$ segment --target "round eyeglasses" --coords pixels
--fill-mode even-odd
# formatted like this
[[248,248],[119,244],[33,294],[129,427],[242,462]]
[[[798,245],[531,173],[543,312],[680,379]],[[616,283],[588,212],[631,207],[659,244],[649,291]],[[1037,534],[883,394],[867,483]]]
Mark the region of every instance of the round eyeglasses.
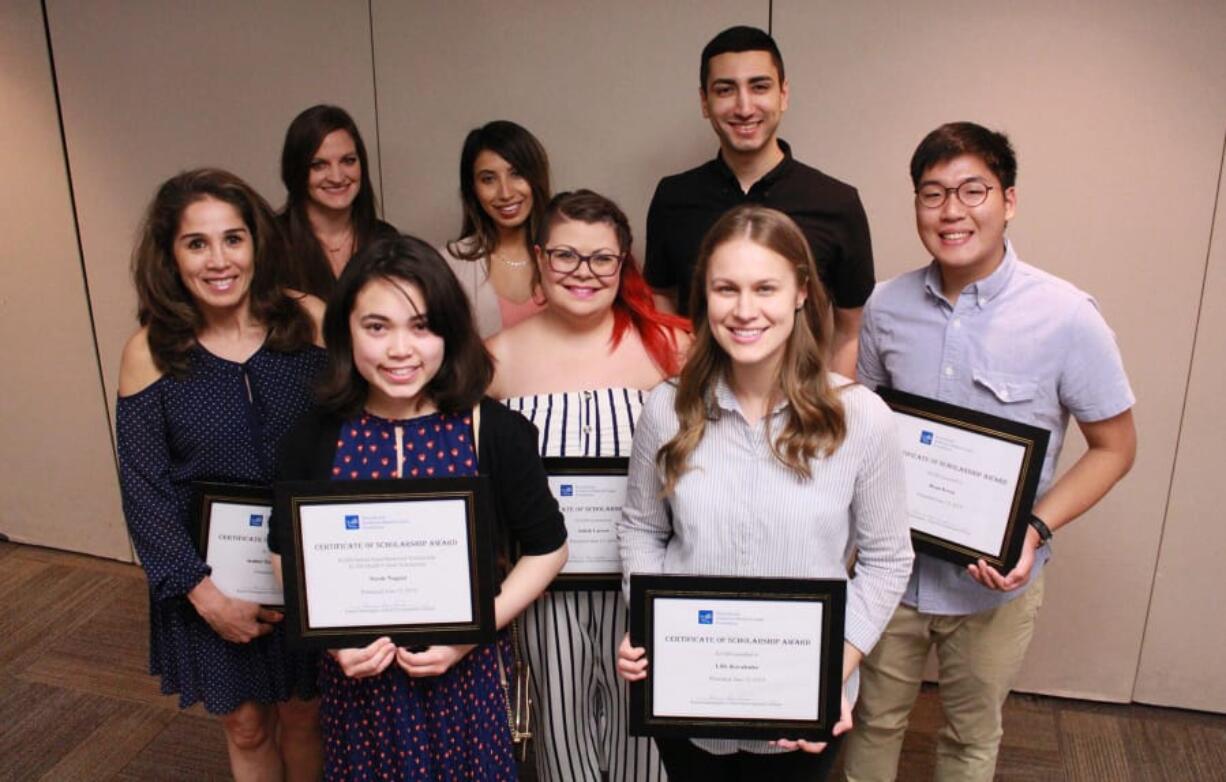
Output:
[[543,249],[547,258],[550,269],[556,273],[566,275],[575,273],[582,263],[587,263],[589,271],[593,276],[601,278],[610,277],[617,274],[624,259],[624,253],[616,253],[606,250],[598,251],[589,255],[582,254],[573,248],[564,246]]
[[975,207],[984,203],[993,187],[979,180],[972,179],[963,182],[956,187],[947,187],[934,183],[928,183],[921,186],[916,192],[917,203],[926,208],[938,208],[943,206],[946,202],[950,193],[954,193],[959,201],[966,207]]

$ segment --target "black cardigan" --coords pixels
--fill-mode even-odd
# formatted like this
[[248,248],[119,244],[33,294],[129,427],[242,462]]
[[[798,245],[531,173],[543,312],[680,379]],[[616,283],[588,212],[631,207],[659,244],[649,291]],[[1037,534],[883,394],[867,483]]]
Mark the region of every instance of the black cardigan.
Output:
[[[503,545],[517,544],[519,554],[540,555],[553,552],[565,544],[566,532],[563,517],[549,487],[539,454],[537,428],[520,414],[489,398],[481,400],[478,444],[478,473],[490,477],[497,526],[496,537]],[[342,418],[320,409],[310,412],[282,442],[277,474],[278,480],[323,480],[330,479]],[[269,547],[280,554],[275,513],[269,522]]]

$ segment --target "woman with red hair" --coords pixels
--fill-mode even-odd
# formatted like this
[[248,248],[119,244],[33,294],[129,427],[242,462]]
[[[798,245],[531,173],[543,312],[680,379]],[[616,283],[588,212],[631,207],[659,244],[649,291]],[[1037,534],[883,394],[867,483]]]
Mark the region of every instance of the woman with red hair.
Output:
[[[635,424],[648,390],[679,372],[689,340],[689,321],[655,310],[650,291],[631,255],[631,231],[625,214],[612,201],[587,189],[559,194],[549,203],[535,239],[537,289],[546,304],[541,312],[491,338],[487,344],[497,363],[491,394],[531,420],[537,427],[542,457],[628,457]],[[620,591],[548,591],[522,615],[523,650],[532,669],[538,777],[542,780],[662,780],[662,764],[651,740],[627,736],[628,689],[616,674],[615,651],[627,627],[627,608]]]

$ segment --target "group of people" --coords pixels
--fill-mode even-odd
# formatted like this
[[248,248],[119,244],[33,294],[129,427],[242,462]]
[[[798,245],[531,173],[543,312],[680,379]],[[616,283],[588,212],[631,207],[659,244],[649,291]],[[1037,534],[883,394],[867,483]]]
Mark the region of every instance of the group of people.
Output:
[[[514,122],[494,121],[472,131],[462,146],[459,175],[463,220],[458,238],[438,250],[379,220],[362,136],[343,109],[317,105],[296,117],[286,135],[281,168],[288,199],[279,214],[237,176],[211,168],[185,172],[162,184],[149,208],[133,261],[140,328],[123,350],[116,423],[125,516],[150,585],[150,668],[184,708],[198,702],[221,717],[235,779],[514,779],[516,775],[504,680],[507,661],[522,654],[533,672],[535,770],[541,780],[822,779],[842,744],[847,780],[892,779],[929,648],[936,646],[946,724],[938,739],[938,779],[991,779],[1001,732],[1001,709],[1031,635],[1052,533],[1091,507],[1129,469],[1135,450],[1131,393],[1114,340],[1090,296],[1020,260],[1004,233],[1017,205],[1015,155],[1006,136],[971,123],[944,124],[922,140],[911,162],[918,234],[934,262],[875,288],[867,217],[853,188],[795,160],[776,132],[789,98],[782,57],[768,33],[738,26],[716,35],[701,54],[700,99],[721,147],[711,162],[661,181],[650,205],[643,268],[634,257],[629,219],[613,201],[588,189],[552,194],[547,154],[535,136]],[[188,531],[193,481],[368,480],[480,475],[491,479],[496,537],[510,552],[495,601],[496,643],[404,649],[384,637],[366,647],[312,655],[287,648],[278,613],[220,592]],[[846,607],[843,704],[833,742],[648,739],[628,735],[628,682],[644,678],[651,660],[629,642],[625,592],[547,590],[567,559],[565,526],[540,459],[554,456],[630,458],[619,542],[624,572],[846,578],[854,554]],[[1032,523],[1018,567],[1005,574],[982,562],[963,569],[911,551],[901,455],[892,413],[872,390],[887,386],[1045,427],[1052,433]],[[1058,481],[1053,471],[1071,412],[1090,448]]]

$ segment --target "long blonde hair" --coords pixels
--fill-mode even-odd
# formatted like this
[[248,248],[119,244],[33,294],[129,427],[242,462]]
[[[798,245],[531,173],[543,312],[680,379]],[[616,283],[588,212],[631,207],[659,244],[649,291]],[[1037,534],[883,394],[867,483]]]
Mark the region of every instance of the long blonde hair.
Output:
[[793,265],[798,287],[807,294],[785,346],[776,394],[770,405],[786,399],[788,405],[787,420],[770,444],[775,457],[802,480],[811,477],[810,462],[816,455],[828,456],[838,449],[846,435],[844,407],[827,376],[826,367],[831,340],[832,322],[828,296],[819,278],[809,244],[798,226],[783,212],[755,205],[744,205],[726,212],[712,227],[702,241],[691,289],[690,310],[696,334],[688,359],[679,377],[674,405],[679,422],[679,432],[659,450],[656,458],[665,471],[664,494],[671,494],[688,467],[688,458],[701,441],[708,421],[718,415],[713,399],[715,382],[729,371],[729,358],[713,336],[708,317],[706,290],[710,260],[715,250],[727,242],[744,238],[776,253]]

